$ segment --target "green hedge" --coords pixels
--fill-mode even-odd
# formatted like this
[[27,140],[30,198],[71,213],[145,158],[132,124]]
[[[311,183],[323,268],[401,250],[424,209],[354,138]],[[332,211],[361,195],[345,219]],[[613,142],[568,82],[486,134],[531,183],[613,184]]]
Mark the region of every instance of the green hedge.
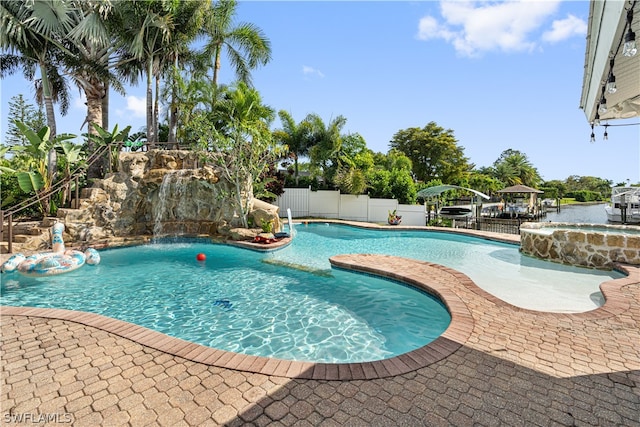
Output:
[[588,202],[604,200],[603,196],[600,192],[596,192],[587,190],[579,190],[577,191],[571,192],[567,194],[567,197],[575,198],[576,201],[581,202]]

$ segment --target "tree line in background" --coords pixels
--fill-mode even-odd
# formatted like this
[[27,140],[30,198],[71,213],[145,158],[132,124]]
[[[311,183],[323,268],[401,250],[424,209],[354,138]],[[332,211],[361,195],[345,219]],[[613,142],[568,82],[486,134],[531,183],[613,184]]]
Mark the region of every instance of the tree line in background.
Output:
[[[270,41],[256,25],[235,22],[236,1],[193,0],[188,2],[103,0],[60,0],[49,2],[0,2],[0,21],[4,30],[0,35],[0,74],[2,78],[19,71],[34,85],[38,110],[26,102],[21,94],[10,102],[7,144],[2,154],[12,151],[13,156],[2,159],[2,207],[19,199],[17,191],[6,197],[6,188],[37,192],[72,165],[80,165],[99,146],[119,141],[134,149],[144,142],[166,142],[223,156],[211,156],[234,183],[253,182],[255,194],[271,200],[286,186],[339,189],[344,193],[397,199],[402,203],[414,203],[419,189],[444,183],[473,188],[490,195],[507,186],[521,184],[545,190],[545,197],[573,196],[581,201],[604,200],[610,195],[611,181],[593,177],[578,177],[544,182],[525,154],[517,150],[504,150],[492,166],[476,168],[465,155],[452,130],[442,128],[436,123],[398,131],[391,139],[388,153],[374,153],[360,134],[343,132],[347,119],[341,115],[326,122],[315,113],[296,121],[289,112],[276,110],[263,103],[258,90],[251,85],[251,71],[271,60]],[[110,90],[124,94],[124,83],[132,85],[145,84],[147,116],[144,133],[129,134],[129,128],[109,130],[108,106]],[[70,151],[69,141],[77,136],[57,133],[54,103],[66,114],[71,84],[82,90],[87,100],[87,131],[77,149]],[[231,63],[237,80],[228,85],[217,82],[223,56]],[[103,177],[111,157],[87,170],[88,179]],[[277,115],[282,126],[271,130]],[[238,189],[238,205],[244,204]],[[18,175],[24,185],[15,185]],[[28,174],[32,186],[25,183]]]

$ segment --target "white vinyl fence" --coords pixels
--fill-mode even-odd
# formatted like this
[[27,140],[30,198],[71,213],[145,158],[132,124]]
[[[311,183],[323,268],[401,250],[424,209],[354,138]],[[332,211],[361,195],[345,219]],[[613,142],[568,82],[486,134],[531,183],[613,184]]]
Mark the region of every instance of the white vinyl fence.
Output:
[[311,217],[349,220],[379,223],[386,223],[390,211],[396,210],[396,214],[402,216],[402,225],[417,225],[422,226],[426,225],[425,207],[421,205],[408,205],[400,204],[394,199],[377,199],[364,195],[344,195],[336,190],[325,190],[313,191],[309,188],[304,189],[296,188],[285,188],[285,192],[277,198],[274,204],[280,207],[280,212],[285,212],[290,209],[293,218]]

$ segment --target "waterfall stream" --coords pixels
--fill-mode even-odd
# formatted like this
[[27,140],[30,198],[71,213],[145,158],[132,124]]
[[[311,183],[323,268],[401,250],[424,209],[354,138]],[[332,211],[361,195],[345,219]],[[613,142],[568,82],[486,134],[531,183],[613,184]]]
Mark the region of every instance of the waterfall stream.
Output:
[[166,236],[164,223],[172,222],[176,225],[172,229],[173,233],[177,234],[177,223],[182,222],[187,219],[189,209],[187,207],[189,202],[186,189],[189,178],[184,176],[185,170],[170,171],[164,175],[157,194],[158,200],[152,207],[152,211],[154,219],[153,236],[154,240],[160,237]]

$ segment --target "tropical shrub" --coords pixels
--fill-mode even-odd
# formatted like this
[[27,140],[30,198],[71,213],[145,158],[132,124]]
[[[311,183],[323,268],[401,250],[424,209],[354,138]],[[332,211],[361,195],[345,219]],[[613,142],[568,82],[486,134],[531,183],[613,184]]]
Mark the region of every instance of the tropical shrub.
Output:
[[52,208],[50,198],[45,195],[52,185],[57,174],[56,155],[55,147],[77,136],[70,134],[62,134],[50,139],[51,132],[49,127],[45,126],[36,133],[22,122],[16,121],[16,125],[28,140],[28,145],[21,145],[10,147],[16,155],[16,160],[21,166],[17,170],[16,175],[19,187],[27,194],[36,194],[39,199],[41,211],[45,214],[49,214]]
[[369,196],[373,198],[392,198],[392,195],[390,187],[391,173],[390,171],[381,169],[377,169],[370,172],[368,179],[369,185]]
[[405,169],[393,169],[390,174],[390,182],[389,186],[392,198],[396,198],[400,204],[414,204],[416,201],[416,186],[410,172]]
[[597,192],[585,190],[579,190],[577,191],[571,192],[567,194],[567,197],[575,198],[576,201],[581,202],[585,202],[598,201],[603,199],[602,194]]
[[334,177],[334,183],[341,193],[346,194],[351,194],[356,195],[363,194],[367,187],[365,176],[362,170],[352,167],[339,167]]

